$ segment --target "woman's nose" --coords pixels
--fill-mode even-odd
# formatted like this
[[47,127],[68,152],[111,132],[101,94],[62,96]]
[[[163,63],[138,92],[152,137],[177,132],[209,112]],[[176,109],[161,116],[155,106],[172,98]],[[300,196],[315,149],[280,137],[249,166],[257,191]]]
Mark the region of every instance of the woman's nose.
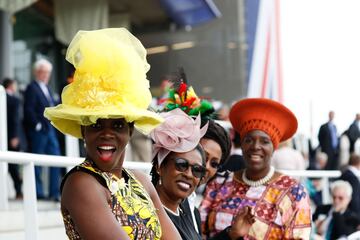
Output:
[[189,166],[185,172],[184,170],[184,174],[189,178],[190,178],[194,177],[191,169],[191,166]]
[[260,142],[258,141],[254,141],[253,146],[254,149],[259,149],[260,147]]
[[102,131],[101,136],[104,137],[109,138],[113,138],[114,136],[113,130],[110,128],[104,128]]

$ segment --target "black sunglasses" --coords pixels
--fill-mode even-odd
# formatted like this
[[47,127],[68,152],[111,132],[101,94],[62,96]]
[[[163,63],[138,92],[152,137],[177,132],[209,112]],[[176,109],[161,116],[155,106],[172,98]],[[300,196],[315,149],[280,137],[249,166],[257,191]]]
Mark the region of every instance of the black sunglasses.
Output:
[[175,167],[177,171],[183,172],[187,171],[190,166],[191,168],[191,170],[194,177],[198,178],[202,178],[205,174],[206,168],[198,164],[190,165],[188,161],[188,160],[181,158],[176,158],[175,161]]

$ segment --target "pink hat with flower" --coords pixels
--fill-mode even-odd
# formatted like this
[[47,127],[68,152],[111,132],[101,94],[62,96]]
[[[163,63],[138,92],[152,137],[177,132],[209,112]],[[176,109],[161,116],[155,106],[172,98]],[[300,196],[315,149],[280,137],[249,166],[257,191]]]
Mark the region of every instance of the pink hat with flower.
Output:
[[199,114],[195,119],[189,116],[179,108],[173,110],[168,112],[164,112],[160,114],[164,119],[165,121],[151,132],[150,135],[152,139],[155,143],[153,145],[153,158],[157,155],[159,167],[167,155],[171,152],[181,153],[190,151],[194,149],[199,143],[201,138],[205,135],[208,126],[207,124],[201,128],[201,119]]

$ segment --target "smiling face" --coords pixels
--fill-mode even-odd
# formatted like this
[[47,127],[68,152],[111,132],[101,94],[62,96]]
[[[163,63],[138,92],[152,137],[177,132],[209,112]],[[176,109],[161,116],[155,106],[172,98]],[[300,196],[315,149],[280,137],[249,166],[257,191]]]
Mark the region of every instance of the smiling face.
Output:
[[[162,201],[166,205],[167,201],[178,203],[189,196],[193,192],[200,182],[200,178],[195,177],[192,172],[191,166],[197,165],[198,166],[202,166],[202,157],[200,153],[197,149],[184,153],[175,153],[173,152],[169,154],[158,170],[161,180],[161,184],[156,185],[156,188]],[[175,163],[177,158],[180,158],[188,161],[189,167],[183,172],[178,170]]]
[[243,157],[245,161],[247,167],[247,171],[250,175],[254,175],[257,177],[261,177],[265,176],[268,172],[270,168],[270,161],[272,154],[274,150],[273,145],[271,139],[268,134],[260,130],[254,130],[247,133],[244,137],[241,142],[241,148],[243,153]]
[[202,183],[206,183],[209,179],[215,175],[218,168],[221,160],[222,154],[221,146],[215,141],[211,139],[203,138],[199,141],[204,149],[206,157],[206,173],[203,179],[202,178]]
[[127,122],[123,119],[98,119],[96,123],[89,126],[82,127],[82,132],[86,146],[87,158],[93,161],[100,170],[112,172],[118,175],[121,171],[125,152],[125,148],[130,138],[131,133],[132,129]]

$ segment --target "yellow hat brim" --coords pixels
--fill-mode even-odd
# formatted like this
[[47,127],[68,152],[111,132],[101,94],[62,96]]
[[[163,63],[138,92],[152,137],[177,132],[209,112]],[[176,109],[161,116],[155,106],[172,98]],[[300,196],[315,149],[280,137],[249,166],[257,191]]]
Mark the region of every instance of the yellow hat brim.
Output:
[[53,126],[63,133],[71,135],[77,138],[82,138],[81,130],[81,126],[87,126],[95,123],[99,119],[113,119],[124,118],[126,122],[134,122],[134,126],[141,132],[148,135],[153,129],[163,122],[163,118],[157,114],[148,110],[141,109],[130,105],[118,107],[114,106],[104,107],[97,109],[85,109],[63,104],[59,104],[58,106],[54,107],[45,108],[44,116],[50,120]]

